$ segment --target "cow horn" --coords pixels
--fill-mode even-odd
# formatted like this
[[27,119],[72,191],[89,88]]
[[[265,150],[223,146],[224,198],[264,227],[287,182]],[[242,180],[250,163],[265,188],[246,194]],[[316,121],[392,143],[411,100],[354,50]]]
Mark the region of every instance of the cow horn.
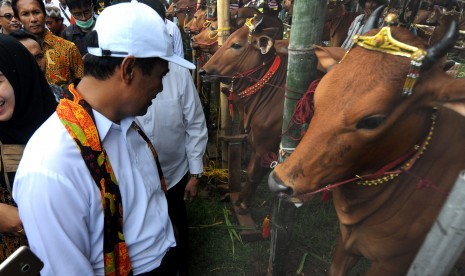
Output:
[[399,15],[399,22],[404,25],[406,25],[407,20],[406,19],[406,14],[408,6],[409,1],[405,1],[403,5],[403,7],[400,12]]
[[406,23],[405,21],[407,29],[411,30],[410,29],[410,28],[414,21],[416,16],[417,16],[419,10],[421,5],[422,1],[417,1],[412,4],[413,5],[411,13],[408,19]]
[[427,54],[422,63],[423,70],[430,68],[437,60],[445,55],[455,44],[457,40],[459,35],[457,21],[453,20],[450,25],[449,29],[445,35],[434,45],[427,49]]
[[366,33],[367,32],[372,29],[374,29],[378,27],[379,18],[386,5],[382,5],[377,8],[372,13],[366,22],[361,33],[362,34]]

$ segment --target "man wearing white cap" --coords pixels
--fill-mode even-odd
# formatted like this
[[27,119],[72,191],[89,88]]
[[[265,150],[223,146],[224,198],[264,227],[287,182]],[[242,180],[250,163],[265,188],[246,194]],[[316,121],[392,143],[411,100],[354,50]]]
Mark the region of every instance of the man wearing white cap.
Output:
[[56,111],[41,127],[29,141],[15,179],[13,196],[19,207],[19,211],[31,248],[45,264],[40,275],[176,275],[176,264],[171,262],[175,245],[173,229],[168,216],[163,175],[160,168],[155,150],[147,137],[140,128],[135,116],[145,114],[154,97],[162,90],[162,78],[168,71],[168,61],[193,69],[194,65],[174,54],[169,35],[159,15],[149,7],[134,0],[130,3],[123,3],[108,7],[100,15],[93,31],[89,35],[95,40],[88,47],[89,54],[84,59],[85,73],[81,81],[70,85]]

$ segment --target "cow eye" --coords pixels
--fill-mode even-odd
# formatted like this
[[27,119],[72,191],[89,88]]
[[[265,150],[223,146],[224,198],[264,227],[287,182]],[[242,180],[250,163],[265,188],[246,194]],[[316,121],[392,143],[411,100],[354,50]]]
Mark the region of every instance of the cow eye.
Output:
[[241,47],[241,45],[237,43],[233,43],[231,46],[231,48],[236,49],[240,49]]
[[383,123],[385,122],[386,118],[386,116],[382,115],[376,115],[374,116],[368,117],[363,119],[357,123],[356,128],[359,129],[370,129],[368,130],[374,129],[378,127]]

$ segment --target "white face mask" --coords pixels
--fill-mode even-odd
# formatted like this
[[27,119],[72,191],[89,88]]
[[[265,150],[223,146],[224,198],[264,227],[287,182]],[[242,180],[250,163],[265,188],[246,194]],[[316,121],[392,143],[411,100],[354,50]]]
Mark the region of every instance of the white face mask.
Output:
[[88,29],[92,27],[94,23],[94,20],[95,22],[93,15],[91,18],[86,21],[83,21],[75,19],[75,22],[77,26],[83,29]]

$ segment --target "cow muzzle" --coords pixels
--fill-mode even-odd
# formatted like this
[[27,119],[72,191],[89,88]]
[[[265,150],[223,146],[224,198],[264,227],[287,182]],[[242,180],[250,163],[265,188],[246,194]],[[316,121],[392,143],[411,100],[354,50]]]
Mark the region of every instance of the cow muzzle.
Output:
[[273,193],[277,194],[278,197],[282,198],[298,207],[302,206],[306,202],[312,199],[315,196],[311,193],[307,194],[303,194],[297,195],[294,189],[284,184],[283,183],[276,174],[274,170],[269,174],[268,181],[268,185],[270,189]]
[[278,196],[283,196],[287,197],[292,195],[293,193],[293,189],[285,185],[279,180],[275,179],[277,178],[275,172],[273,171],[269,174],[268,181],[268,185],[271,191],[274,193],[278,194]]
[[209,74],[204,68],[200,68],[199,71],[199,75],[203,82],[213,82],[217,81],[217,77],[215,77]]

